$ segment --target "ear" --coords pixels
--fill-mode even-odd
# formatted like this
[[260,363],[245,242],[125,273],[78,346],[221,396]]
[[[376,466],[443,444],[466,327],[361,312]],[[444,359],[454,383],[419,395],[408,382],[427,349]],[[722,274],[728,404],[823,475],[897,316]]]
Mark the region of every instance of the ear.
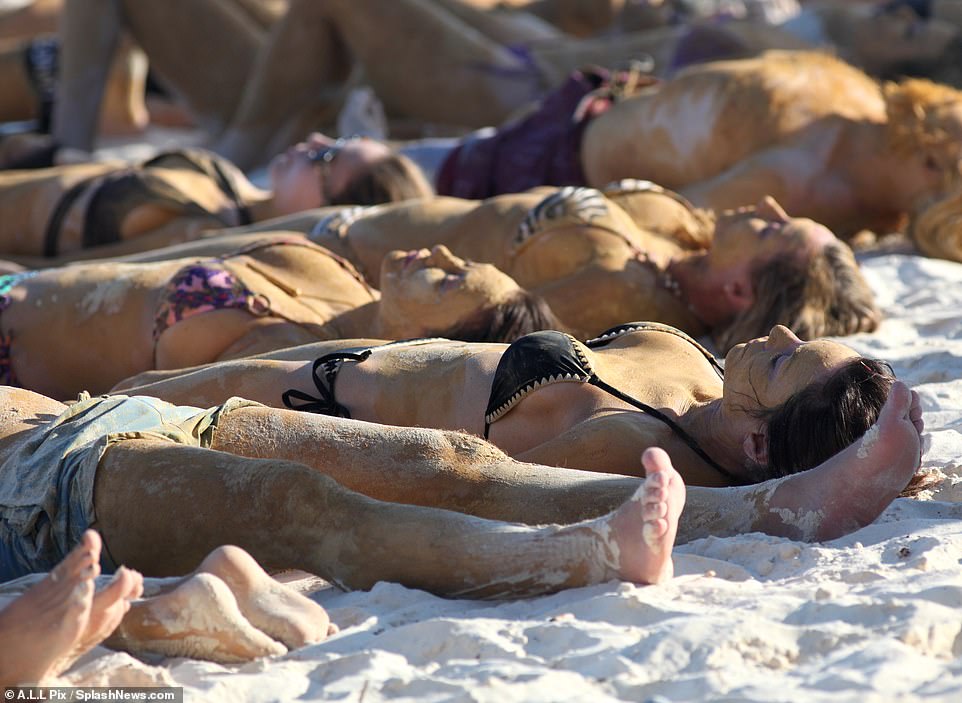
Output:
[[748,271],[732,273],[721,286],[721,296],[725,303],[725,307],[734,314],[743,312],[751,307],[755,301],[755,297],[751,280]]
[[753,463],[760,466],[767,466],[769,462],[767,427],[762,425],[747,433],[743,442],[743,449],[747,459]]

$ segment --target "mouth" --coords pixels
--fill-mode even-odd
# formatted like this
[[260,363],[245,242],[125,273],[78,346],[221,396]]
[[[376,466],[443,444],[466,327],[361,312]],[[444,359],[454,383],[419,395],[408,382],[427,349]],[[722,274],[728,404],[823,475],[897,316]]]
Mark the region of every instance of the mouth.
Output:
[[408,252],[402,257],[401,262],[402,270],[406,270],[411,267],[414,263],[428,259],[430,257],[430,253],[424,249],[412,250]]

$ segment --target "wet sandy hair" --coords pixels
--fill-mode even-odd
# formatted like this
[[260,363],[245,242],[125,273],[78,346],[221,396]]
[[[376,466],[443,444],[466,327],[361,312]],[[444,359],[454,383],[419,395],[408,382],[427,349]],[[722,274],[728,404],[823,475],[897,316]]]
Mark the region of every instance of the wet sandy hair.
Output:
[[755,267],[752,272],[755,305],[736,317],[733,322],[715,335],[716,344],[724,353],[736,344],[765,335],[778,323],[790,327],[802,340],[825,336],[841,336],[876,330],[882,316],[874,300],[874,293],[862,274],[850,248],[839,240],[826,245],[811,256],[795,255],[776,257]]
[[434,192],[421,170],[412,160],[396,152],[393,152],[383,158],[375,161],[362,171],[341,190],[330,198],[329,205],[373,205],[432,196]]
[[538,295],[519,289],[500,302],[479,310],[468,318],[452,328],[438,331],[432,334],[452,339],[470,342],[491,342],[510,343],[519,337],[536,331],[547,330],[567,331],[566,327],[554,313],[546,301]]
[[[949,147],[956,138],[946,130],[944,109],[962,104],[962,92],[954,88],[924,79],[912,78],[896,83],[887,81],[882,87],[886,105],[888,145],[893,151],[906,157],[922,149],[931,151]],[[942,174],[947,185],[959,179],[958,165]]]
[[907,233],[921,253],[933,257],[962,262],[962,188],[957,188],[952,192],[926,206],[911,217]]

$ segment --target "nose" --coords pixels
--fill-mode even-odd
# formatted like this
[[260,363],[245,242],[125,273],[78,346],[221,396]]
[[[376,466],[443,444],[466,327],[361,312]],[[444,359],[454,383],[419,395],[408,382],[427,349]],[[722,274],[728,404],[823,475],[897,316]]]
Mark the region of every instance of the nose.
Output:
[[446,264],[458,264],[462,261],[457,257],[444,245],[439,244],[431,248],[431,258],[437,265],[442,267]]
[[776,325],[770,332],[766,344],[766,349],[777,351],[784,351],[794,349],[804,343],[787,327],[780,325]]
[[766,196],[755,206],[755,211],[758,216],[773,222],[780,222],[784,223],[789,221],[789,217],[785,210],[770,196]]
[[304,142],[307,146],[315,148],[320,147],[326,147],[332,145],[335,140],[319,132],[311,132],[306,138]]

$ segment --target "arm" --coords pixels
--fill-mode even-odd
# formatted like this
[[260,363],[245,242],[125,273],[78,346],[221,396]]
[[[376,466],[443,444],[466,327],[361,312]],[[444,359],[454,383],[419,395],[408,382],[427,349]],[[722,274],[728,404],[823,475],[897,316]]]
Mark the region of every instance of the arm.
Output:
[[520,461],[579,470],[633,476],[644,476],[644,471],[639,461],[640,454],[646,447],[658,445],[657,434],[637,421],[637,412],[621,412],[596,417],[580,423],[569,430],[542,444],[514,457]]
[[798,177],[788,170],[790,162],[799,156],[792,147],[779,146],[769,149],[742,161],[713,178],[695,183],[681,189],[680,193],[697,206],[720,212],[724,210],[755,204],[766,195],[772,196],[793,215],[799,211],[799,204],[792,191],[797,189],[799,183],[791,181]]

